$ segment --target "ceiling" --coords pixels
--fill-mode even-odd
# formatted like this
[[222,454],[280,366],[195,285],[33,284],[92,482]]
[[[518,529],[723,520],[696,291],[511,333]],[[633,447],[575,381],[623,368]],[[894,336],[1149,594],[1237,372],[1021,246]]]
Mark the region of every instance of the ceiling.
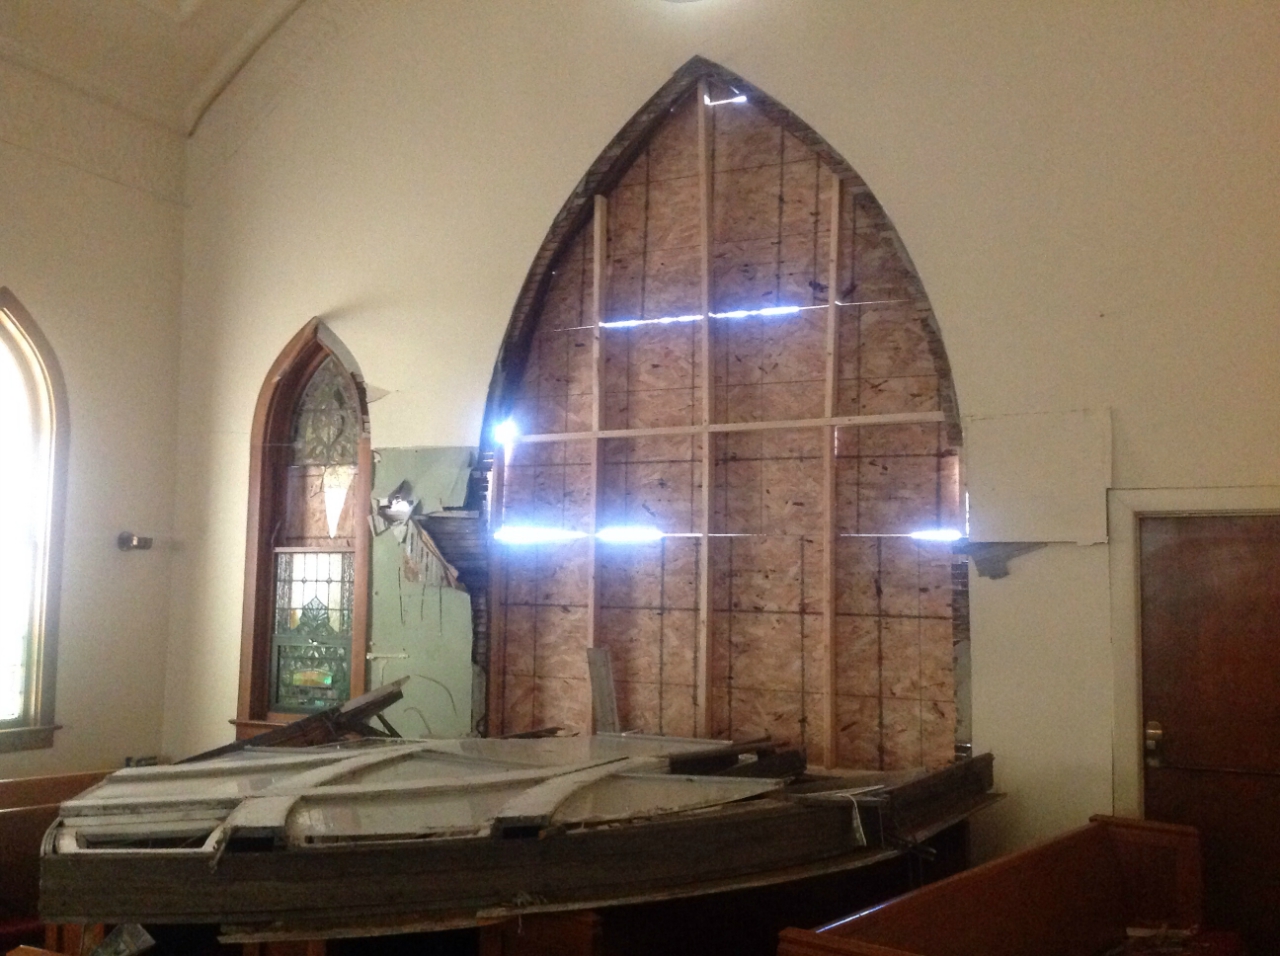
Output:
[[188,135],[194,130],[205,110],[270,34],[301,4],[302,0],[0,0],[0,57],[61,80],[85,93]]

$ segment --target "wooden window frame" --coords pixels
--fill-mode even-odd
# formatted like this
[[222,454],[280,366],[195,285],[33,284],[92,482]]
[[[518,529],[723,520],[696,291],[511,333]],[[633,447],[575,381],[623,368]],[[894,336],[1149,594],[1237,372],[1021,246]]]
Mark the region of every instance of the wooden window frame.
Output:
[[24,374],[31,403],[43,420],[38,423],[47,443],[48,466],[47,505],[43,518],[44,532],[33,581],[33,603],[29,639],[30,644],[23,715],[0,723],[0,753],[52,747],[56,725],[54,715],[58,634],[70,427],[65,381],[53,349],[29,313],[8,287],[0,287],[0,334],[13,351]]
[[353,379],[359,399],[362,425],[357,452],[357,476],[350,489],[358,509],[355,525],[354,589],[350,667],[352,697],[366,691],[368,642],[371,529],[359,510],[367,507],[372,485],[372,459],[366,389],[357,364],[338,338],[318,319],[312,319],[290,340],[270,368],[260,392],[254,414],[251,437],[245,576],[237,713],[234,721],[239,739],[298,719],[305,714],[277,712],[270,710],[270,663],[275,574],[273,533],[283,514],[285,503],[284,486],[295,409],[314,373],[328,358],[334,358]]

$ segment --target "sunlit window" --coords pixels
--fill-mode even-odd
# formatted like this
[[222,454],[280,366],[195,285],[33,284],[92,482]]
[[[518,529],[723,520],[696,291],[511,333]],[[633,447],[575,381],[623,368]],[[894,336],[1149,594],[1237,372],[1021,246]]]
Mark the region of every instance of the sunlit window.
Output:
[[[0,447],[6,451],[0,469],[0,731],[51,726],[56,595],[50,583],[57,523],[55,485],[59,429],[65,430],[65,404],[61,399],[61,379],[51,353],[29,316],[8,290],[0,288]],[[28,741],[13,746],[39,746]]]
[[40,467],[38,452],[39,435],[32,414],[25,377],[17,359],[9,348],[0,349],[0,408],[5,409],[0,421],[0,447],[7,449],[7,463],[0,471],[0,584],[0,720],[13,720],[22,716],[24,709],[32,612],[32,587],[39,534],[32,505],[39,496],[38,483]]

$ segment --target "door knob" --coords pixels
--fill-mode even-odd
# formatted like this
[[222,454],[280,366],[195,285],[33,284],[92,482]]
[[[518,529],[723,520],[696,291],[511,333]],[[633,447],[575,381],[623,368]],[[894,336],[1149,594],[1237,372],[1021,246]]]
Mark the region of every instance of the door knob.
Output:
[[1160,767],[1163,763],[1163,743],[1164,731],[1160,722],[1152,720],[1146,723],[1144,731],[1144,761],[1147,767]]

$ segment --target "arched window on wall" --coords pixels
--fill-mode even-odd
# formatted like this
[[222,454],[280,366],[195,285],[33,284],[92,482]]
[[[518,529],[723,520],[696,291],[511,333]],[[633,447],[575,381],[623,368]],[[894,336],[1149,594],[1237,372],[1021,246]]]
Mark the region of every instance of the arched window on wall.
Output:
[[0,752],[51,746],[54,727],[54,695],[59,583],[65,483],[65,467],[69,435],[65,386],[53,351],[19,301],[7,288],[0,287],[0,441],[7,459],[0,476]]
[[324,324],[314,319],[287,345],[267,375],[255,413],[251,451],[246,584],[237,726],[240,737],[326,708],[365,692],[370,530],[366,520],[372,471],[365,389],[356,364],[342,344]]
[[817,133],[757,88],[713,63],[695,58],[655,95],[608,145],[553,223],[517,303],[491,384],[485,441],[503,426],[493,498],[494,590],[488,696],[488,731],[507,734],[552,725],[588,732],[594,719],[586,649],[609,650],[622,730],[739,739],[768,734],[806,749],[810,762],[849,768],[889,769],[946,764],[966,735],[955,684],[968,635],[966,570],[949,543],[962,533],[959,417],[945,351],[925,289],[892,223],[864,180]]

